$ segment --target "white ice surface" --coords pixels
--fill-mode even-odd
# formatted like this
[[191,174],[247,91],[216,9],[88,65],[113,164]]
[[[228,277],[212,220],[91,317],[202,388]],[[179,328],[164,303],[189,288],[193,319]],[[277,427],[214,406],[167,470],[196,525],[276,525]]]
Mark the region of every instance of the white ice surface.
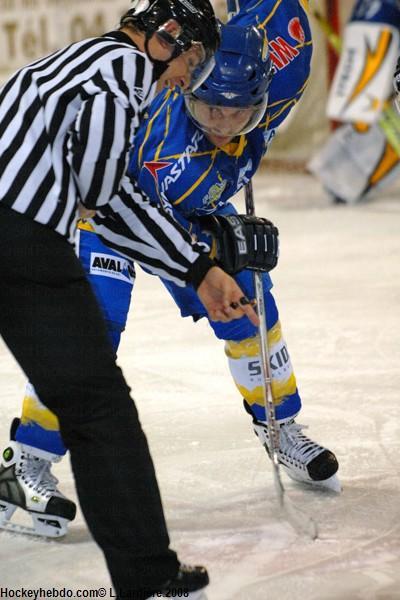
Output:
[[[281,261],[273,275],[275,295],[304,405],[299,422],[309,425],[308,434],[337,453],[344,492],[339,496],[303,488],[284,477],[287,494],[318,521],[321,537],[314,542],[301,538],[277,515],[270,465],[252,430],[228,371],[222,343],[216,340],[206,323],[180,319],[173,303],[156,278],[139,273],[129,321],[118,358],[133,391],[156,465],[173,546],[183,561],[206,564],[211,576],[208,600],[392,600],[400,598],[400,317],[400,196],[398,188],[364,205],[346,207],[330,205],[316,182],[304,175],[261,175],[255,183],[257,212],[274,220],[281,230]],[[0,532],[0,588],[109,588],[109,580],[101,553],[93,543],[79,511],[66,539],[48,542]],[[4,346],[0,344],[0,444],[7,443],[10,419],[19,413],[25,379]],[[68,459],[54,469],[61,481],[60,488],[70,497],[76,499]],[[104,502],[112,503],[112,490],[104,489]]]

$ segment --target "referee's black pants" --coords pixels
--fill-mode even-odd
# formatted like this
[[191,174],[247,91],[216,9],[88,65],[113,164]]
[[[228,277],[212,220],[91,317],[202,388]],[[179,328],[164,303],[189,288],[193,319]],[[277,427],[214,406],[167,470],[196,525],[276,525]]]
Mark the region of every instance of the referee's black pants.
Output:
[[127,590],[140,599],[143,588],[153,591],[175,575],[179,564],[175,553],[169,549],[169,540],[156,478],[146,439],[141,427],[136,409],[121,371],[117,366],[101,313],[81,265],[71,245],[54,231],[0,205],[0,334],[36,390],[43,403],[58,416],[63,439],[70,452],[72,466],[81,507],[92,534],[104,552],[114,586],[118,590]]

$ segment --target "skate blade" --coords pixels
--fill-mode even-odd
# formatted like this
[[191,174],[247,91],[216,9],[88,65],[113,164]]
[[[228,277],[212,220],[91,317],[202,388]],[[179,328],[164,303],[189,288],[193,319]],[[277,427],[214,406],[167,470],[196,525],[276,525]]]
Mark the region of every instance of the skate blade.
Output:
[[9,521],[16,510],[16,506],[2,500],[0,502],[0,527],[2,527],[4,523],[8,522]]
[[0,529],[7,532],[12,533],[27,535],[36,536],[40,535],[35,529],[8,521],[4,521],[3,523],[0,523]]
[[34,527],[30,527],[12,522],[10,519],[18,507],[5,502],[0,502],[0,529],[8,532],[39,537],[50,538],[59,538],[64,536],[67,532],[69,520],[51,515],[40,515],[27,512],[33,521]]
[[339,479],[337,475],[336,474],[325,480],[318,482],[313,482],[312,485],[315,483],[320,489],[324,489],[339,494],[342,492],[342,487]]
[[325,480],[317,481],[304,479],[295,475],[286,468],[284,467],[287,474],[291,479],[310,488],[328,491],[338,494],[342,493],[342,487],[339,479],[336,474]]

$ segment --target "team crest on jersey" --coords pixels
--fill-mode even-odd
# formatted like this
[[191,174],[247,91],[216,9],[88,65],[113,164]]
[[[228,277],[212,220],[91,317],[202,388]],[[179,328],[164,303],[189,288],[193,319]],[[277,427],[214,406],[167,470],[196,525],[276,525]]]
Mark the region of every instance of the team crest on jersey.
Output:
[[91,252],[90,257],[90,274],[96,275],[100,275],[127,282],[128,283],[133,284],[135,277],[135,272],[134,268],[129,261],[121,257],[114,255],[95,252]]
[[300,21],[301,20],[297,17],[290,19],[288,26],[288,31],[291,37],[297,41],[301,43],[304,43],[305,39],[305,33]]
[[173,163],[166,161],[148,161],[143,163],[144,168],[146,168],[151,174],[158,186],[159,181],[158,180],[158,171],[167,167],[171,165]]
[[203,212],[214,212],[216,208],[218,208],[219,204],[224,204],[219,202],[220,198],[227,185],[227,180],[221,181],[223,182],[213,184],[209,189],[207,194],[203,197],[202,201],[203,207]]

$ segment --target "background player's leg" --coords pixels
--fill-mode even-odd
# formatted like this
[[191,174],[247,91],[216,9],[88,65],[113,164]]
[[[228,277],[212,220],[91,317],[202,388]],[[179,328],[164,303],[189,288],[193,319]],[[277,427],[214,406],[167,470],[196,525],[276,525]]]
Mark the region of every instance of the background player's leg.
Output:
[[[13,481],[13,485],[3,486],[0,503],[0,527],[23,533],[31,533],[51,537],[59,537],[66,534],[69,521],[74,518],[76,511],[75,504],[65,498],[57,487],[58,480],[51,474],[51,463],[60,461],[67,451],[61,436],[57,417],[41,402],[32,385],[28,382],[24,398],[21,419],[14,419],[10,436],[11,442],[4,448],[3,457],[0,463],[0,480],[6,478]],[[76,250],[106,321],[108,336],[116,354],[122,333],[125,328],[135,276],[134,264],[102,244],[88,222],[82,222],[78,233]],[[13,516],[17,507],[27,510],[33,520],[34,528],[28,528],[10,520]]]

